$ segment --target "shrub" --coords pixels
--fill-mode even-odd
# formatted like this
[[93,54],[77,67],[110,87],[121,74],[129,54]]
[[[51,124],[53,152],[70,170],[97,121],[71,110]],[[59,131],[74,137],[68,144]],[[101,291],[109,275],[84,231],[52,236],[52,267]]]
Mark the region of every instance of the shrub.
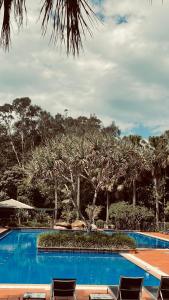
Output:
[[75,209],[73,207],[72,203],[66,203],[68,204],[64,204],[62,209],[61,216],[62,219],[69,223],[73,222],[74,219],[75,221],[77,214],[77,213]]
[[53,221],[51,217],[45,212],[42,210],[39,211],[31,212],[31,217],[28,218],[30,219],[26,219],[28,220],[22,223],[26,226],[33,227],[50,227]]
[[47,213],[42,210],[37,212],[36,212],[34,216],[34,218],[37,222],[38,223],[45,223],[49,225],[51,223],[52,219]]
[[45,227],[49,228],[50,226],[48,223],[44,222],[45,223],[41,222],[37,222],[37,220],[32,220],[30,221],[29,221],[25,224],[23,225],[30,227],[37,227],[37,228],[41,227]]
[[67,233],[65,232],[49,232],[47,233],[42,233],[39,237],[38,242],[38,246],[43,247],[58,247],[63,248],[61,247],[72,248],[88,248],[86,249],[95,248],[103,249],[122,248],[127,249],[131,248],[135,248],[136,246],[134,239],[122,234],[118,234],[108,235],[104,233],[100,232],[81,233],[77,232],[76,233],[72,232]]
[[152,221],[154,216],[151,210],[149,210],[145,207],[137,206],[133,207],[133,205],[125,202],[117,202],[119,203],[112,204],[109,209],[109,216],[113,223],[115,223],[117,228],[120,229],[141,229],[141,226],[142,228],[144,222],[150,222]]
[[99,228],[104,228],[104,223],[105,223],[102,219],[98,219],[96,222],[96,226]]

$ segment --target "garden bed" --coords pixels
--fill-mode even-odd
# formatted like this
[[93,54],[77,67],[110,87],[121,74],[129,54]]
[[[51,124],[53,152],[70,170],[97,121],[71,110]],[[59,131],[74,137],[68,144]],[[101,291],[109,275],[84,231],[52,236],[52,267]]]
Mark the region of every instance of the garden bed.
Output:
[[84,232],[47,232],[48,233],[43,233],[39,236],[37,245],[39,250],[62,250],[60,249],[67,250],[71,250],[100,251],[98,250],[106,251],[110,251],[114,250],[119,249],[127,250],[136,248],[136,244],[134,239],[122,234],[114,234],[110,236],[104,233],[100,232],[92,232],[88,233]]

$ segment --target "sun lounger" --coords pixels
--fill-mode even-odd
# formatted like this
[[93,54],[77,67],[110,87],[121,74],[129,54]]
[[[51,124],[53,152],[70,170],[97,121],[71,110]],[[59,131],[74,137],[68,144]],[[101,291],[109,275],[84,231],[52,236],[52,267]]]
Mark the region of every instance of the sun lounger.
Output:
[[161,279],[159,287],[156,287],[146,286],[146,288],[149,292],[150,293],[152,294],[155,299],[160,300],[169,300],[169,276],[162,276]]
[[71,298],[76,299],[75,291],[76,285],[76,279],[59,279],[55,278],[52,280],[51,291],[51,299],[53,300],[62,297]]
[[162,276],[161,279],[160,284],[157,295],[157,299],[160,300],[169,300],[169,276]]
[[137,278],[125,277],[121,277],[120,280],[119,286],[110,286],[109,288],[112,292],[117,300],[140,300],[141,296],[143,282],[143,278]]

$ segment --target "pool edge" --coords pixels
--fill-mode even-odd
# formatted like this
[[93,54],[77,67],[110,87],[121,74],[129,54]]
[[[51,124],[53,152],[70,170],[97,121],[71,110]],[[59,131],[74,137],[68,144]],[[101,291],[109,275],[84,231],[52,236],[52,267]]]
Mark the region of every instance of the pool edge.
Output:
[[129,253],[121,253],[121,257],[122,256],[136,265],[152,275],[159,279],[162,277],[160,276],[169,276],[169,274],[162,271],[158,268],[153,266],[152,265],[137,257],[136,257],[133,255]]

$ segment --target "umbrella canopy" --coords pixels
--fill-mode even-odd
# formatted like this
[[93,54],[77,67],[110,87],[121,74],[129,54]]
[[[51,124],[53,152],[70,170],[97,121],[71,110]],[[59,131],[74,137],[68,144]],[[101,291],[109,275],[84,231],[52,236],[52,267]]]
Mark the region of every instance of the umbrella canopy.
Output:
[[69,223],[65,222],[56,222],[55,225],[58,226],[68,228],[72,227],[71,226]]
[[0,208],[6,208],[21,209],[34,209],[34,207],[28,205],[13,199],[8,199],[10,200],[1,201],[0,204]]
[[78,220],[74,221],[71,225],[73,227],[77,227],[82,228],[86,227],[86,223],[84,221],[80,220]]

